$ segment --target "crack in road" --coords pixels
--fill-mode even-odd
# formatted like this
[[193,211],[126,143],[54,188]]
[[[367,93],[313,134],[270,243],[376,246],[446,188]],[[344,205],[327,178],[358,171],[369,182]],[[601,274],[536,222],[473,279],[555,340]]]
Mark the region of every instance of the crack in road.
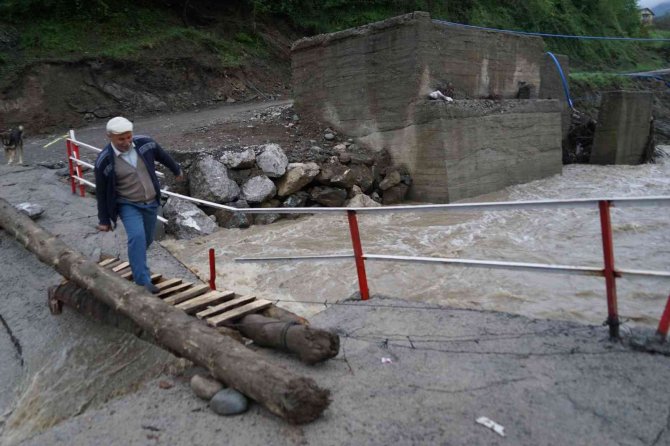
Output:
[[10,338],[16,350],[17,354],[21,367],[24,365],[24,360],[22,352],[22,347],[18,339],[14,334],[2,315],[0,313],[0,321],[4,327]]
[[655,446],[660,444],[660,441],[666,432],[670,431],[670,410],[669,410],[666,422],[666,426],[663,427],[659,432],[655,438],[651,446]]

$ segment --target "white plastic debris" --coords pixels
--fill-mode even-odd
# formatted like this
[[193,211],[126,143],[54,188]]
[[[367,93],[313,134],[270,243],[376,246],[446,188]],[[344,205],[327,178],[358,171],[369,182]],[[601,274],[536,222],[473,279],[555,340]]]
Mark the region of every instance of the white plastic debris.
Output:
[[439,90],[435,90],[428,95],[430,99],[435,99],[433,100],[441,99],[447,102],[453,102],[453,98],[449,97],[445,95],[440,91]]
[[388,357],[382,357],[381,360],[382,364],[390,364],[392,363],[392,359]]
[[501,425],[486,417],[479,417],[476,421],[477,423],[482,425],[492,430],[499,435],[504,437],[505,436],[504,431],[504,427]]

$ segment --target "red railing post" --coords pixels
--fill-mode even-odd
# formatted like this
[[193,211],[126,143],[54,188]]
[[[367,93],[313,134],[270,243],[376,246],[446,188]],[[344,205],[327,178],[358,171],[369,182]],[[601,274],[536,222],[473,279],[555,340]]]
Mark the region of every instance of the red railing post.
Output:
[[72,159],[72,145],[70,139],[66,140],[67,153],[67,157],[69,169],[69,177],[71,186],[71,190],[74,195],[76,193],[76,189],[74,175],[74,168]]
[[352,242],[357,270],[361,300],[369,300],[369,292],[366,274],[365,265],[357,220],[356,211],[347,211],[348,219]]
[[[80,160],[80,156],[78,144],[72,143],[72,147],[75,159]],[[83,178],[83,173],[81,165],[79,163],[75,163],[75,169],[79,178]],[[83,183],[79,182],[79,188],[81,197],[85,197],[85,187]]]
[[606,282],[608,313],[607,323],[609,326],[610,339],[619,339],[619,324],[616,289],[616,279],[617,273],[615,269],[613,244],[610,213],[610,202],[606,200],[600,200],[599,205],[603,249],[604,263],[604,269],[603,271]]
[[666,340],[670,326],[670,296],[669,296],[662,316],[657,330],[657,335],[663,343]]
[[215,251],[213,248],[209,248],[209,256],[210,276],[209,285],[211,290],[216,290],[216,279],[215,256]]

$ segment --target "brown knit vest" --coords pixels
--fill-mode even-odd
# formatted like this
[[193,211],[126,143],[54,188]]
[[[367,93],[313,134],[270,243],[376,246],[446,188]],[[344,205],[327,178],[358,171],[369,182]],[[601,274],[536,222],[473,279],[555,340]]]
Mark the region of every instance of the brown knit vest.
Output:
[[153,201],[156,197],[156,192],[142,157],[138,153],[137,167],[135,168],[119,156],[115,156],[115,164],[116,186],[118,196],[127,200],[134,202],[143,202],[147,203]]

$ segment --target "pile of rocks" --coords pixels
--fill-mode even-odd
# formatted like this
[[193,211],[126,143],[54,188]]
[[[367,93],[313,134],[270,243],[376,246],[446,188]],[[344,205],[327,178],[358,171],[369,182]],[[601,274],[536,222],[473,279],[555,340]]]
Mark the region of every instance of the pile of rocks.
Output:
[[[182,164],[187,172],[188,182],[180,191],[193,197],[238,208],[261,207],[271,208],[324,206],[329,207],[367,207],[400,203],[405,197],[412,179],[405,169],[392,166],[389,154],[385,151],[373,153],[359,148],[351,141],[334,146],[335,154],[321,162],[289,162],[289,158],[278,144],[269,144],[253,147],[243,147],[210,153],[194,153],[192,159],[183,159]],[[225,228],[244,228],[254,224],[269,224],[288,214],[245,214],[207,207],[199,207],[183,200],[169,198],[164,210],[165,216],[169,220],[168,231],[180,238],[189,238],[214,232],[218,226]]]

